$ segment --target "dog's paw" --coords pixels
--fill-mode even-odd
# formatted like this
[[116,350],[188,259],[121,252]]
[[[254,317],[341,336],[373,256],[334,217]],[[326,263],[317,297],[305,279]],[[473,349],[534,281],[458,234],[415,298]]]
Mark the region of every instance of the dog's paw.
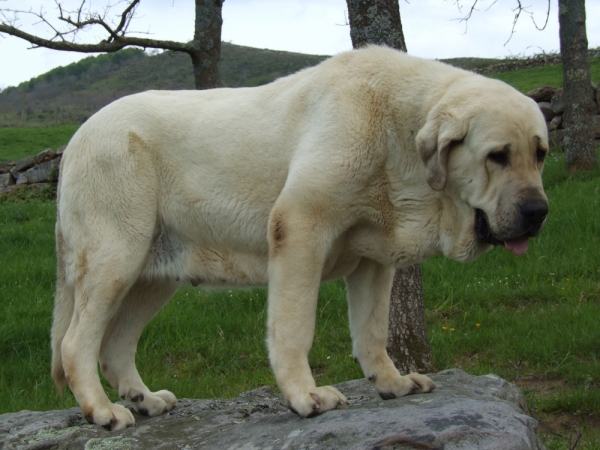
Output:
[[132,407],[140,414],[152,417],[156,416],[173,409],[177,401],[175,396],[169,391],[165,390],[161,390],[153,393],[149,392],[144,393],[140,391],[130,390],[128,394],[122,397],[130,402]]
[[97,407],[89,412],[84,412],[85,419],[90,423],[99,425],[111,431],[120,430],[135,424],[135,420],[130,410],[122,405],[114,404],[109,404],[108,407]]
[[427,376],[416,373],[411,373],[406,376],[413,381],[415,385],[413,390],[411,394],[427,393],[433,391],[436,387],[433,381]]
[[311,417],[333,409],[348,409],[349,403],[345,396],[336,389],[330,386],[325,386],[312,389],[307,392],[298,395],[288,400],[288,406],[291,411],[303,417]]
[[386,400],[413,394],[424,393],[431,392],[435,387],[434,383],[429,377],[416,373],[412,373],[406,376],[401,376],[389,377],[385,380],[373,378],[374,383],[379,395],[382,399]]

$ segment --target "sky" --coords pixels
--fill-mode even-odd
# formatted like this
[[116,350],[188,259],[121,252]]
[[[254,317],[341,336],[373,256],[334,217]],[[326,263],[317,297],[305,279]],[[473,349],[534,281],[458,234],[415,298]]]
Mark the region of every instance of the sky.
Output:
[[[405,37],[409,53],[423,58],[438,59],[457,57],[484,57],[497,58],[555,52],[559,50],[557,0],[552,0],[547,26],[542,32],[537,29],[532,18],[541,27],[546,20],[547,0],[527,0],[532,15],[522,14],[511,37],[516,0],[479,0],[478,7],[468,22],[461,21],[467,14],[474,0],[400,0],[400,10]],[[332,55],[351,49],[345,0],[225,0],[222,12],[223,17],[222,40],[246,46],[313,54]],[[18,84],[58,66],[66,65],[89,55],[45,49],[30,49],[30,44],[17,38],[0,34],[0,89]],[[185,42],[190,40],[193,35],[194,0],[142,0],[130,29],[134,35]],[[0,0],[0,10],[8,8],[39,11],[43,8],[48,18],[58,16],[54,0]],[[600,27],[591,25],[600,19],[600,0],[588,0],[586,4],[588,41],[590,47],[600,47]],[[50,27],[35,22],[34,17],[21,13],[19,23],[22,30],[48,38],[52,33]],[[78,42],[97,42],[106,36],[99,28],[78,35]],[[101,10],[108,4],[109,0],[86,0],[95,11]],[[114,6],[112,16],[118,15],[126,3],[122,0],[110,0]],[[60,0],[66,8],[80,4],[81,0]]]

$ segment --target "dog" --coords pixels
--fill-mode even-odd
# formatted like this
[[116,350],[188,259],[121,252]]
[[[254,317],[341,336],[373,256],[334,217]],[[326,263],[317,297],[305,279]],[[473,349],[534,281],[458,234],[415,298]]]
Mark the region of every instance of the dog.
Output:
[[52,331],[53,377],[59,390],[68,383],[88,421],[116,431],[135,423],[131,410],[110,402],[100,383],[97,363],[111,386],[139,413],[154,416],[174,408],[177,399],[169,390],[150,391],[140,378],[134,360],[138,340],[145,326],[181,285],[218,286],[252,286],[268,284],[268,345],[270,362],[280,389],[291,410],[304,418],[349,405],[344,395],[331,386],[316,387],[307,358],[313,340],[319,283],[345,277],[354,357],[383,399],[431,391],[435,386],[428,377],[416,373],[401,376],[386,353],[389,300],[394,271],[441,253],[454,260],[470,261],[497,244],[516,254],[526,253],[529,238],[539,234],[549,210],[540,175],[549,149],[545,120],[535,103],[506,84],[437,62],[419,59],[385,47],[373,46],[336,55],[318,65],[260,87],[198,91],[150,91],[121,98],[93,115],[73,136],[61,162],[56,225],[57,283]]

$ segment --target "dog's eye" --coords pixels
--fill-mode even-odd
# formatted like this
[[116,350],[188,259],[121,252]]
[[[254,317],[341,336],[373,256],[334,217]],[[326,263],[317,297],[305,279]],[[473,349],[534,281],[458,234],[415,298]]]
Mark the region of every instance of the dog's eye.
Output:
[[488,159],[493,162],[500,165],[504,166],[508,164],[508,159],[509,155],[507,151],[503,150],[504,151],[498,151],[488,154]]
[[545,159],[546,155],[546,151],[545,151],[541,149],[537,149],[536,154],[536,158],[538,163],[542,163]]

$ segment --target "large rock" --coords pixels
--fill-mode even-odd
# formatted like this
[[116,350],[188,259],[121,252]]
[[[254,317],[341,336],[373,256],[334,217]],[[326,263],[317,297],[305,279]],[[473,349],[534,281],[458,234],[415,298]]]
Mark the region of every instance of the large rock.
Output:
[[49,161],[55,158],[58,155],[50,148],[49,148],[42,151],[33,157],[34,161],[36,165]]
[[542,85],[544,86],[529,91],[526,95],[531,98],[538,103],[543,102],[550,102],[552,97],[554,96],[558,88],[553,87],[546,85]]
[[526,414],[524,397],[519,389],[495,375],[473,377],[456,368],[430,376],[438,386],[433,393],[416,395],[385,401],[381,400],[367,380],[356,380],[336,385],[351,401],[350,409],[330,411],[310,419],[303,419],[289,411],[272,388],[264,387],[228,400],[180,400],[173,411],[151,419],[136,414],[137,426],[118,432],[111,432],[85,422],[78,408],[60,411],[38,412],[25,411],[0,416],[0,447],[7,449],[39,450],[48,449],[279,449],[447,449],[475,449],[504,450],[545,449],[536,436],[537,422]]
[[10,173],[0,173],[0,187],[5,187],[10,186],[15,184],[15,180],[12,174]]
[[10,160],[0,163],[0,174],[4,174],[9,172],[15,165],[15,162],[11,160]]
[[563,90],[562,88],[558,90],[552,98],[551,101],[552,110],[557,114],[562,114],[564,111],[565,106],[564,103]]
[[557,115],[549,122],[548,127],[548,131],[553,131],[562,127],[563,117],[562,115]]
[[16,184],[19,185],[26,185],[30,183],[27,171],[22,172],[18,173],[17,172],[16,180]]
[[545,118],[546,121],[549,122],[557,115],[553,110],[550,102],[539,102],[538,105]]
[[[58,177],[58,173],[60,162],[60,158],[56,158],[51,160],[41,163],[27,170],[26,174],[27,182],[33,184],[33,183],[52,182],[57,181]],[[17,184],[19,184],[19,180],[17,180]]]
[[34,160],[30,157],[26,157],[16,162],[14,166],[10,169],[10,171],[16,179],[17,177],[18,179],[18,173],[23,171],[26,170],[31,167],[35,164]]

